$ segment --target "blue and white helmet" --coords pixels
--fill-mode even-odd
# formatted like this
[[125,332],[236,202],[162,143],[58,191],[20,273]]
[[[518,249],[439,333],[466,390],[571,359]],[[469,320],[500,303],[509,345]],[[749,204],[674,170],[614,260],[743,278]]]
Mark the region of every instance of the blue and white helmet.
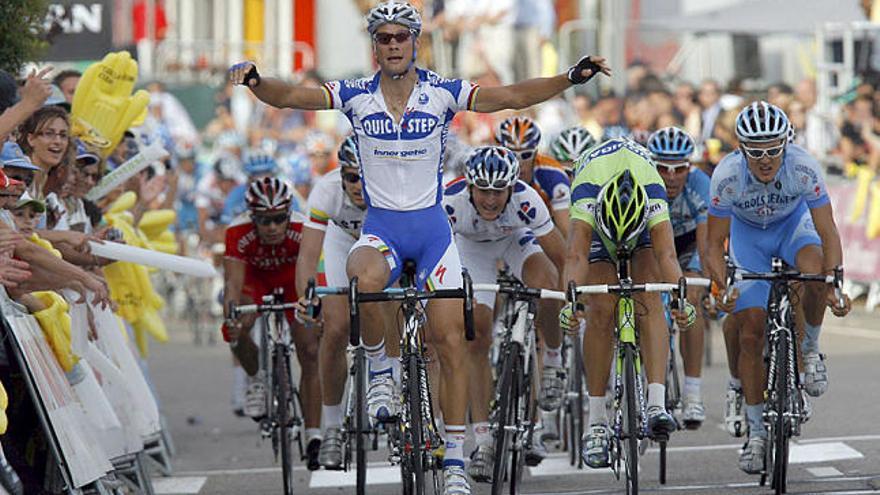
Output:
[[778,107],[765,101],[757,101],[743,108],[736,118],[736,135],[740,142],[768,142],[788,137],[791,124],[786,114]]
[[286,174],[293,186],[310,184],[312,180],[312,169],[311,164],[307,158],[301,155],[293,154],[286,157]]
[[387,1],[379,4],[370,10],[366,18],[368,27],[367,28],[370,35],[374,35],[380,26],[391,23],[401,25],[407,28],[411,31],[415,37],[421,33],[422,23],[420,15],[416,9],[407,3],[391,1]]
[[260,151],[253,151],[248,153],[244,161],[243,165],[244,173],[250,176],[269,174],[274,174],[278,167],[276,160],[270,154]]
[[503,190],[515,184],[519,176],[519,162],[515,153],[505,147],[497,146],[477,147],[470,155],[466,163],[466,179],[469,184],[481,189]]
[[655,160],[668,161],[679,161],[686,160],[693,154],[695,146],[694,140],[685,132],[679,128],[670,126],[658,130],[651,134],[647,142],[647,147]]
[[340,167],[347,167],[360,168],[360,163],[356,141],[354,135],[347,137],[340,146],[337,155],[338,162]]

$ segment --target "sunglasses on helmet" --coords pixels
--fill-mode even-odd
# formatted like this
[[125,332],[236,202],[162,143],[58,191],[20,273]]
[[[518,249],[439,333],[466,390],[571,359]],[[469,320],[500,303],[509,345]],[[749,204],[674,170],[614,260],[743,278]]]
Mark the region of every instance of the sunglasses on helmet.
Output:
[[254,215],[252,218],[254,223],[261,226],[268,226],[274,224],[284,224],[288,222],[290,217],[288,213],[281,213],[274,215]]
[[770,158],[774,158],[780,156],[784,150],[786,144],[782,144],[778,146],[770,148],[753,148],[741,145],[742,149],[747,156],[753,159],[760,159],[766,156]]
[[411,38],[412,34],[408,31],[402,31],[397,33],[375,33],[373,36],[373,40],[377,43],[382,45],[386,45],[390,44],[392,39],[399,43],[403,43],[407,41]]

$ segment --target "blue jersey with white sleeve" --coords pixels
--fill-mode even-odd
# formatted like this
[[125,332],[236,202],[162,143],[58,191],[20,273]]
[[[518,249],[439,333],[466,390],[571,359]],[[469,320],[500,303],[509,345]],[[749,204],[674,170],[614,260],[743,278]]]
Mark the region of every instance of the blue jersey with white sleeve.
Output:
[[751,226],[763,229],[786,219],[797,211],[799,206],[804,203],[811,209],[817,208],[829,203],[829,199],[819,163],[802,147],[789,143],[785,149],[782,164],[775,178],[767,184],[758,181],[749,171],[746,159],[740,151],[729,154],[717,166],[711,179],[709,214],[724,218],[733,217]]
[[324,84],[329,107],[343,112],[352,125],[357,141],[364,188],[364,196],[368,206],[395,211],[409,211],[425,209],[440,204],[442,196],[442,159],[449,124],[457,111],[472,110],[478,86],[469,82],[457,79],[445,79],[433,72],[416,68],[418,80],[411,94],[400,122],[395,122],[387,108],[380,86],[380,74],[376,73],[372,78],[366,78],[328,82]]
[[694,166],[689,172],[684,188],[676,197],[669,201],[669,213],[675,238],[694,235],[697,225],[706,223],[709,201],[710,177]]

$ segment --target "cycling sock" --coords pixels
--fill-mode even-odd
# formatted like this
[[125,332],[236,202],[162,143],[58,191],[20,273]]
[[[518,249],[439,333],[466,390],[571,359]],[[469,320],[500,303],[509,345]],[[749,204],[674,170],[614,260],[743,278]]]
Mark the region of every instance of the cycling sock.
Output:
[[767,433],[763,421],[763,404],[749,405],[747,404],[745,408],[746,410],[746,415],[749,428],[749,437],[766,437]]
[[554,367],[559,368],[563,367],[561,350],[561,345],[555,348],[550,348],[545,345],[543,351],[543,365],[546,367]]
[[700,397],[701,393],[701,377],[695,377],[685,376],[683,390],[683,395],[686,397]]
[[341,403],[334,405],[322,405],[322,415],[324,422],[324,428],[341,427],[343,422],[343,408]]
[[490,429],[487,421],[483,421],[479,422],[476,422],[472,424],[473,431],[475,439],[476,446],[485,445],[490,445],[492,438],[492,433]]
[[388,358],[386,352],[384,339],[377,344],[373,346],[371,346],[364,344],[364,348],[366,356],[369,362],[370,374],[372,376],[388,370],[392,367],[392,364]]
[[730,377],[729,382],[729,388],[739,390],[743,389],[742,388],[742,384],[740,379],[738,378]]
[[247,375],[244,369],[240,366],[233,367],[233,384],[231,398],[233,409],[242,409],[245,401],[245,394],[248,384]]
[[591,426],[599,424],[607,424],[606,402],[606,398],[603,394],[602,396],[588,396],[589,412],[589,425]]
[[306,442],[310,442],[314,439],[322,439],[322,434],[320,428],[306,428],[305,430]]
[[649,408],[653,406],[662,407],[665,411],[665,385],[658,383],[648,383],[648,396],[647,405]]
[[805,325],[805,335],[802,344],[802,351],[805,353],[817,353],[819,349],[818,341],[821,330],[821,325],[811,325],[807,322]]
[[466,427],[463,425],[446,425],[445,431],[446,435],[446,447],[444,455],[443,465],[444,469],[453,466],[464,467],[464,454],[463,449],[466,436]]
[[401,363],[399,357],[393,357],[389,358],[390,362],[391,362],[392,376],[393,379],[396,384],[401,384]]

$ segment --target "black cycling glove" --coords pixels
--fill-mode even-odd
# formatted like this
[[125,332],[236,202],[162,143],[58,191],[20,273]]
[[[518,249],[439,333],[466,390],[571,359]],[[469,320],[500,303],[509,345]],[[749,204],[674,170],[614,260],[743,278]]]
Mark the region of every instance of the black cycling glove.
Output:
[[[575,85],[583,84],[587,82],[601,71],[601,67],[590,59],[590,55],[582,57],[575,65],[570,67],[567,73],[567,77],[570,82]],[[581,72],[586,69],[588,69],[592,71],[588,77],[584,77]]]

